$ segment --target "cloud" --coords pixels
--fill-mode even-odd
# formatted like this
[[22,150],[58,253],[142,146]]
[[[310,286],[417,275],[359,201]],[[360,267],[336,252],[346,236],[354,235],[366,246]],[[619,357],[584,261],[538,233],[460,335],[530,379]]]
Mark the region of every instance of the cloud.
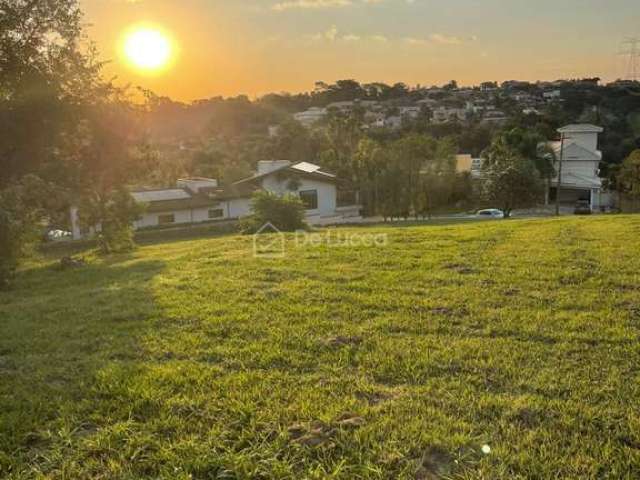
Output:
[[403,40],[406,44],[415,46],[424,45],[461,45],[465,43],[477,41],[477,36],[464,37],[452,36],[439,33],[430,34],[427,38],[407,37],[403,38]]
[[419,38],[411,37],[406,37],[402,40],[406,43],[410,45],[425,45],[428,43],[427,40]]
[[314,9],[331,8],[348,6],[352,4],[352,0],[287,0],[273,5],[272,9],[276,11],[283,11],[291,9]]
[[337,27],[333,24],[325,33],[325,38],[326,38],[331,41],[335,41],[336,37],[337,37],[338,31]]
[[272,5],[271,9],[277,11],[284,11],[294,9],[317,9],[338,8],[345,7],[360,3],[361,4],[377,4],[385,2],[387,0],[284,0]]
[[373,35],[369,37],[372,41],[382,43],[386,43],[389,41],[387,37],[383,35]]
[[337,27],[333,25],[324,32],[311,35],[308,37],[315,41],[327,40],[332,42],[335,41],[339,33]]
[[438,44],[449,45],[459,45],[465,42],[461,38],[454,36],[449,36],[442,34],[438,33],[434,33],[429,36],[429,40],[434,43]]
[[342,34],[339,30],[336,25],[331,25],[326,31],[308,35],[305,37],[315,42],[325,41],[332,42],[337,42],[339,41],[351,43],[375,43],[379,44],[388,43],[389,39],[385,36],[380,34],[360,35],[353,33],[348,33]]

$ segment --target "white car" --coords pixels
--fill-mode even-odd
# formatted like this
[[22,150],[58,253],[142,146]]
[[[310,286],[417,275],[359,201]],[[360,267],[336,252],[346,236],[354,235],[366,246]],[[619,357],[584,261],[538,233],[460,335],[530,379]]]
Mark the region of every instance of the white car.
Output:
[[476,217],[480,218],[493,219],[501,219],[505,218],[504,212],[498,209],[483,209],[485,210],[481,210],[476,213]]
[[70,232],[58,229],[53,229],[55,230],[49,230],[46,234],[48,240],[51,241],[59,241],[72,239],[73,234]]

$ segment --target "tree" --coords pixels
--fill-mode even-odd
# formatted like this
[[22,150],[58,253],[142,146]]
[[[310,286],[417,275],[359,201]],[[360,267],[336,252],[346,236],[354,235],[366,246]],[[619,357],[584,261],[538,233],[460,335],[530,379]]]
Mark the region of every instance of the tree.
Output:
[[86,107],[100,100],[111,87],[98,76],[102,65],[98,62],[92,44],[87,45],[82,35],[82,17],[77,0],[50,0],[44,1],[0,0],[0,187],[16,180],[28,173],[42,174],[46,168],[47,174],[58,173],[59,178],[65,178],[66,169],[59,167],[64,156],[59,154],[62,140],[66,136],[72,136],[83,120]]
[[293,120],[289,120],[281,123],[278,128],[277,134],[269,138],[265,143],[265,158],[289,160],[293,162],[304,161],[312,161],[318,154],[319,146],[317,140],[308,129],[303,126],[298,122]]
[[425,177],[437,174],[439,170],[439,160],[436,154],[436,143],[429,137],[416,134],[411,134],[394,142],[391,146],[394,160],[398,163],[399,179],[401,183],[397,197],[399,204],[401,216],[406,217],[411,214],[417,215],[422,205],[420,197],[426,190]]
[[619,170],[617,177],[617,183],[619,191],[636,200],[640,198],[640,149],[637,149],[630,154],[624,161]]
[[[4,289],[8,287],[21,258],[27,251],[31,245],[41,237],[41,224],[47,214],[47,209],[61,211],[60,205],[64,202],[64,197],[61,191],[52,185],[33,175],[27,175],[20,181],[0,191],[0,288]],[[60,222],[60,218],[53,218],[49,221]]]
[[356,188],[359,190],[364,207],[367,214],[372,216],[381,212],[382,192],[380,175],[383,171],[388,160],[382,145],[374,140],[365,137],[359,143],[353,158],[355,175],[357,182]]
[[98,231],[97,235],[98,245],[103,254],[130,252],[135,247],[132,224],[143,213],[144,207],[136,202],[127,190],[121,186],[106,194],[92,191],[83,203],[84,207],[80,212],[80,222],[85,228],[96,227]]
[[523,157],[520,153],[509,147],[504,147],[499,150],[494,149],[490,158],[483,165],[482,197],[486,202],[499,208],[503,211],[506,217],[510,216],[513,209],[533,206],[539,201],[543,191],[543,184],[535,165],[531,160]]
[[8,288],[18,264],[18,259],[21,252],[22,236],[20,229],[20,225],[8,210],[4,206],[0,206],[0,291]]
[[356,172],[354,170],[354,157],[360,141],[363,137],[361,126],[361,121],[355,116],[336,113],[331,115],[328,120],[326,128],[324,141],[327,147],[320,155],[320,163],[335,173],[340,178],[352,185],[357,184]]
[[21,211],[5,208],[4,221],[14,225],[9,229],[21,235],[67,212],[69,203],[83,197],[92,199],[83,214],[104,224],[104,237],[108,245],[128,242],[115,240],[116,232],[123,235],[126,229],[120,223],[132,218],[119,210],[134,210],[121,194],[127,182],[134,181],[147,173],[152,156],[141,140],[140,110],[128,101],[124,92],[101,78],[102,63],[98,61],[95,47],[84,38],[82,18],[78,0],[0,0],[0,142],[0,186],[33,184],[33,173],[56,185],[56,190],[65,192],[67,198],[62,202],[41,202],[38,189],[20,187]]
[[419,214],[431,218],[436,209],[450,205],[459,191],[461,184],[456,172],[455,155],[455,146],[451,141],[446,140],[436,141],[433,145],[433,153],[421,167],[419,181],[418,194],[414,209],[416,216]]

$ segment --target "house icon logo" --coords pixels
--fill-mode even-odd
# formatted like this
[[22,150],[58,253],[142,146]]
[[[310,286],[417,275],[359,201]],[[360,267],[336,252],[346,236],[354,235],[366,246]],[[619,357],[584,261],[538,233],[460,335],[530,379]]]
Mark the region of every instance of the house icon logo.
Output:
[[276,227],[272,223],[268,222],[253,235],[253,250],[254,258],[285,258],[285,235]]

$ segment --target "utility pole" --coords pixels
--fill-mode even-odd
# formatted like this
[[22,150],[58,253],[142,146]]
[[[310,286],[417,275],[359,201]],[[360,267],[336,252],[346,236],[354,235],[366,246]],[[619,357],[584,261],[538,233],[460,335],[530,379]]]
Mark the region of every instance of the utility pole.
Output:
[[631,37],[622,42],[623,49],[620,53],[628,58],[627,80],[636,81],[639,79],[640,69],[640,37]]
[[560,216],[560,199],[562,176],[562,171],[564,151],[564,142],[565,138],[564,133],[561,133],[561,139],[560,154],[558,170],[558,175],[556,191],[556,216]]

